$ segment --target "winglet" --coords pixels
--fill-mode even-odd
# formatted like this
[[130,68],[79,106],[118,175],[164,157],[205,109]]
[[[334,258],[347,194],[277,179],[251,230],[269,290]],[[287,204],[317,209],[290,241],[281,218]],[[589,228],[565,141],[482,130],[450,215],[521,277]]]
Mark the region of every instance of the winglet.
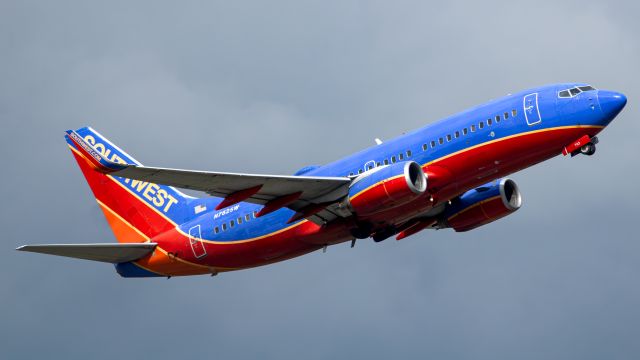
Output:
[[130,165],[113,162],[105,157],[98,151],[84,140],[79,134],[72,130],[67,130],[65,137],[67,142],[80,152],[80,153],[91,166],[96,170],[103,173],[110,173],[124,169],[130,166]]

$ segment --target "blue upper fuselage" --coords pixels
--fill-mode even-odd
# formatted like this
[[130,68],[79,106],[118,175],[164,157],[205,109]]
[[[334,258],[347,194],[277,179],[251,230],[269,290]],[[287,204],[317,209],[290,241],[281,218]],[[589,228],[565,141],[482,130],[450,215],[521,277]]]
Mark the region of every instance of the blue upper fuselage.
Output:
[[413,160],[423,165],[468,147],[520,133],[562,126],[587,125],[596,125],[607,126],[626,104],[626,97],[620,93],[602,90],[573,91],[577,94],[567,97],[560,97],[558,93],[569,89],[589,86],[581,83],[564,83],[534,88],[500,98],[432,123],[421,128],[331,163],[309,171],[304,175],[329,176],[344,176],[368,170],[370,164],[384,163],[385,158],[390,161],[395,155],[396,161]]
[[[588,126],[607,126],[626,104],[626,98],[623,94],[611,91],[597,90],[585,84],[577,83],[563,83],[534,88],[500,98],[451,116],[411,132],[322,166],[310,167],[301,170],[296,174],[312,176],[355,176],[376,167],[403,161],[415,161],[422,166],[462,150],[492,141],[522,133],[560,127],[581,125]],[[269,234],[289,225],[284,225],[293,214],[292,210],[285,208],[260,218],[254,218],[252,214],[262,206],[248,203],[241,203],[213,213],[209,211],[181,226],[184,232],[196,224],[202,225],[202,238],[218,241],[229,241],[253,238]],[[205,204],[209,210],[213,208],[222,200],[217,198],[193,199],[194,204]]]

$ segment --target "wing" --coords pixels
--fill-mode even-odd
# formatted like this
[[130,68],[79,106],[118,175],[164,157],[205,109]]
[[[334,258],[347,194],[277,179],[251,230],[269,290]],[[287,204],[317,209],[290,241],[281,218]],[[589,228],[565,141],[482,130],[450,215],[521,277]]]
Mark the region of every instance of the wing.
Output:
[[101,244],[58,244],[36,245],[23,245],[15,250],[22,251],[33,252],[96,261],[112,263],[120,263],[132,261],[139,259],[152,252],[157,245],[156,243],[106,243]]
[[117,163],[109,160],[87,143],[74,131],[68,130],[67,135],[86,159],[97,171],[116,176],[206,192],[211,195],[225,198],[216,208],[220,209],[242,201],[265,205],[258,215],[261,216],[286,206],[298,212],[290,221],[305,217],[319,224],[323,224],[340,216],[351,215],[348,211],[335,206],[336,202],[347,195],[351,179],[347,177],[325,177],[246,174],[187,170],[147,167],[131,164]]

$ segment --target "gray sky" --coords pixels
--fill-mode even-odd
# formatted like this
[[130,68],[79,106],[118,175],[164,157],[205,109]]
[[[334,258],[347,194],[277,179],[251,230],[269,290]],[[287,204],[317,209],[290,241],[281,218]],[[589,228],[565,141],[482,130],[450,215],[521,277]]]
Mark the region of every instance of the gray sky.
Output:
[[[636,232],[639,169],[637,152],[640,45],[639,4],[634,1],[438,2],[323,1],[213,2],[37,2],[0,0],[0,150],[4,160],[0,206],[3,244],[0,256],[0,349],[14,359],[56,355],[66,359],[111,359],[117,356],[167,358],[204,356],[224,359],[431,358],[444,359],[636,359],[640,354],[639,330],[640,322],[640,246]],[[557,158],[515,175],[526,203],[515,215],[464,235],[449,231],[425,232],[399,242],[360,242],[353,250],[346,244],[280,264],[218,276],[143,280],[122,280],[109,265],[17,252],[12,249],[24,243],[115,241],[63,140],[63,130],[90,124],[145,164],[197,169],[288,174],[305,165],[325,163],[372,144],[375,137],[388,138],[488,100],[529,87],[561,81],[579,81],[626,93],[630,101],[624,111],[602,135],[595,157]]]

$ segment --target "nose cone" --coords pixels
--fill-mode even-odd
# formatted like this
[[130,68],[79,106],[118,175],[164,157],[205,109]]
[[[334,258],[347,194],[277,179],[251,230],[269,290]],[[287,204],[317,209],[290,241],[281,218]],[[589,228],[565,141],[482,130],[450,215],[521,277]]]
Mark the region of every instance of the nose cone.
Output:
[[627,99],[625,95],[619,92],[603,90],[598,90],[598,100],[602,111],[607,121],[610,121],[623,109],[627,102]]

